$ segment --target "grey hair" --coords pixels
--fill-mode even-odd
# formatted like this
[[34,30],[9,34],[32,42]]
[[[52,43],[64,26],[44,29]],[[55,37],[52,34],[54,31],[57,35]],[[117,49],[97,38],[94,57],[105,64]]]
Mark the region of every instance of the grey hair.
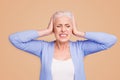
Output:
[[59,17],[66,16],[72,19],[73,18],[73,14],[69,11],[58,11],[53,14],[53,19],[55,19]]

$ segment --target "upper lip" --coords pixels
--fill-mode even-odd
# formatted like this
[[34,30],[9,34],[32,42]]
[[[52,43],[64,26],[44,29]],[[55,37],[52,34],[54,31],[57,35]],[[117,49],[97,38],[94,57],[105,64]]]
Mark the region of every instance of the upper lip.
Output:
[[60,33],[60,35],[68,35],[65,33]]

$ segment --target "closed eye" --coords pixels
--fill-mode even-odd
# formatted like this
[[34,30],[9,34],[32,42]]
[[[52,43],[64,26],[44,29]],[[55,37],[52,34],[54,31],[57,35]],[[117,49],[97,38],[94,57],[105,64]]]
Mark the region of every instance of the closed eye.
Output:
[[66,26],[68,28],[71,26]]
[[57,26],[55,27],[59,27],[61,26]]
[[68,29],[70,26],[69,24],[65,24],[65,25]]

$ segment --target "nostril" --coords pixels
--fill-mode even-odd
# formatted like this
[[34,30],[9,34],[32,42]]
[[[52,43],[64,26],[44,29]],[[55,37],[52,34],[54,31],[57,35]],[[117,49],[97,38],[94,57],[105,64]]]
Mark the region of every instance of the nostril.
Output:
[[65,31],[67,29],[63,28],[62,27],[62,31]]

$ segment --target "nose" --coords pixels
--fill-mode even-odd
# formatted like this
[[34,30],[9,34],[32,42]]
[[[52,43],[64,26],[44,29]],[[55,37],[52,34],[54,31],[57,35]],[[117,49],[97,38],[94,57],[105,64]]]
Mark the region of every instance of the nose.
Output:
[[63,26],[61,30],[63,32],[67,31],[65,30],[67,29]]

